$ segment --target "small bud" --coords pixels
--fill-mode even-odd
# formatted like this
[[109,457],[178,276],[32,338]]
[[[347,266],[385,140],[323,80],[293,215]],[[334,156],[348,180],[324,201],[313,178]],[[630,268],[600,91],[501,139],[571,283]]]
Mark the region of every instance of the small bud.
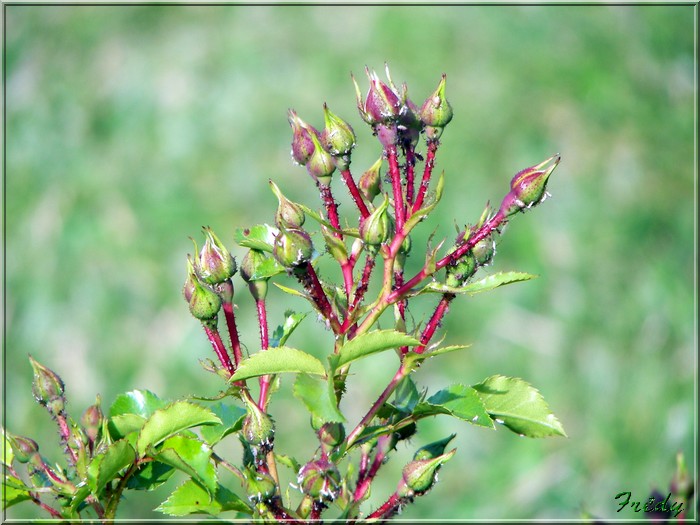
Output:
[[331,449],[341,443],[345,438],[346,434],[344,425],[339,422],[330,422],[322,424],[319,428],[313,427],[316,429],[319,440],[324,448]]
[[262,251],[254,249],[250,249],[241,262],[240,274],[243,279],[248,285],[251,294],[256,301],[266,298],[268,287],[268,278],[255,278],[255,276],[267,257]]
[[359,230],[360,237],[365,244],[372,246],[378,246],[388,241],[393,234],[393,226],[391,218],[388,212],[388,198],[385,194],[384,200],[381,205],[376,208],[362,223]]
[[301,118],[299,118],[294,110],[290,109],[288,113],[289,121],[293,131],[292,148],[291,154],[294,161],[298,164],[304,166],[308,162],[312,155],[315,147],[311,136],[318,135],[317,130],[304,122]]
[[237,270],[234,258],[215,234],[212,229],[204,226],[203,230],[206,236],[205,243],[199,255],[198,268],[200,279],[208,284],[213,285],[220,283],[233,276]]
[[348,259],[347,249],[344,242],[333,234],[330,229],[322,225],[321,229],[326,245],[328,253],[337,261],[343,265]]
[[315,147],[313,152],[306,165],[307,170],[308,172],[314,180],[322,184],[329,185],[331,180],[331,176],[336,168],[332,157],[321,145],[318,138],[314,135],[310,135]]
[[217,284],[213,287],[214,291],[218,294],[223,303],[232,303],[234,293],[234,289],[233,284],[231,278]]
[[299,228],[305,223],[305,214],[302,208],[297,204],[287,199],[276,184],[271,179],[269,183],[279,202],[277,211],[275,217],[275,221],[278,227],[289,229]]
[[275,480],[271,475],[248,468],[245,470],[246,482],[246,492],[247,490],[249,500],[255,503],[265,502],[270,500],[276,495],[277,487]]
[[397,489],[397,493],[399,497],[406,498],[424,494],[431,488],[437,480],[437,473],[442,464],[449,460],[457,450],[454,449],[448,453],[429,459],[412,461],[405,466],[402,473],[402,479]]
[[452,287],[458,287],[463,285],[467,280],[473,276],[477,269],[477,261],[472,251],[470,250],[460,259],[453,265],[448,265],[446,268],[446,276],[445,285]]
[[37,402],[42,406],[46,407],[50,414],[55,417],[62,413],[65,407],[64,384],[61,378],[54,372],[48,368],[42,365],[29,356],[30,361],[34,372],[33,389],[33,394]]
[[32,457],[38,454],[39,448],[37,443],[30,438],[26,437],[7,434],[9,442],[15,457],[20,463],[26,463],[30,461]]
[[335,465],[330,462],[324,455],[321,459],[307,463],[300,470],[297,477],[297,482],[302,493],[311,497],[320,502],[327,501],[332,501],[336,499],[340,493],[341,481],[341,476]]
[[452,434],[449,436],[441,440],[433,442],[417,450],[413,458],[415,460],[426,460],[435,458],[443,454],[447,445],[457,434]]
[[320,139],[323,146],[332,156],[336,157],[348,155],[354,147],[356,142],[356,138],[352,127],[329,110],[324,102],[324,113],[325,127],[321,134]]
[[302,265],[310,261],[313,254],[313,245],[310,237],[304,230],[294,229],[289,230],[281,229],[279,233],[275,236],[273,247],[273,255],[279,264],[286,268],[290,268]]
[[495,254],[495,242],[491,236],[487,236],[475,244],[471,250],[478,266],[486,266],[490,264]]
[[443,128],[450,122],[453,116],[453,111],[451,106],[445,96],[446,75],[444,73],[440,82],[434,93],[427,98],[420,109],[420,118],[427,128],[436,128],[440,131],[427,129],[428,138],[439,138]]
[[190,311],[193,316],[200,320],[207,320],[214,319],[221,307],[221,299],[219,295],[199,280],[190,257],[188,255],[188,275],[183,288],[183,294],[189,305]]
[[359,180],[359,188],[366,200],[371,203],[374,199],[381,191],[381,177],[380,170],[383,159],[380,157],[368,170],[363,173]]
[[86,435],[91,445],[97,441],[104,420],[104,416],[101,410],[101,400],[98,394],[96,401],[96,403],[88,407],[82,415],[81,422]]
[[251,400],[243,397],[247,409],[247,413],[242,426],[241,434],[244,440],[251,446],[253,454],[257,457],[263,457],[273,449],[275,427],[272,418],[262,410]]
[[510,216],[522,210],[528,209],[544,201],[547,196],[546,187],[549,177],[560,161],[560,155],[556,154],[541,163],[521,171],[516,174],[511,181],[511,190],[502,201],[499,212],[506,216]]

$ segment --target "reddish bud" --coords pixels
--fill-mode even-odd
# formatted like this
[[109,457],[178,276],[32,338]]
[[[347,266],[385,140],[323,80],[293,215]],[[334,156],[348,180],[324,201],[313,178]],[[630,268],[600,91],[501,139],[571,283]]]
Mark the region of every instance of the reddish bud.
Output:
[[560,155],[557,154],[536,165],[525,169],[517,173],[510,182],[511,190],[502,201],[500,208],[500,212],[505,216],[509,216],[521,211],[531,208],[544,201],[547,196],[546,187],[550,175],[557,166],[561,159]]
[[291,154],[294,161],[298,164],[304,166],[308,161],[313,153],[315,148],[312,136],[318,135],[317,130],[304,122],[301,118],[299,118],[294,110],[290,109],[288,113],[289,122],[292,128],[293,133]]
[[379,80],[375,72],[365,68],[370,84],[368,92],[364,102],[362,100],[358,86],[353,76],[357,95],[358,108],[361,116],[367,123],[373,126],[379,123],[387,123],[391,121],[396,121],[400,113],[403,104],[399,95],[391,88]]
[[210,227],[203,227],[206,238],[205,243],[199,255],[198,265],[199,277],[207,284],[214,285],[222,282],[234,275],[237,269],[235,260]]
[[20,463],[28,463],[34,456],[38,454],[39,448],[37,443],[30,438],[6,434],[15,457]]
[[305,231],[297,229],[289,229],[291,230],[280,229],[280,232],[275,236],[273,248],[273,255],[279,264],[286,268],[291,268],[305,264],[311,260],[313,253],[313,244],[310,237]]
[[381,156],[368,170],[363,173],[359,180],[359,188],[366,200],[371,203],[374,199],[381,191],[381,177],[380,170],[383,160]]
[[321,459],[310,462],[300,469],[297,478],[297,482],[302,493],[320,502],[327,501],[332,501],[336,499],[340,493],[341,481],[341,476],[335,465],[330,462],[324,455]]
[[278,207],[275,217],[275,221],[278,227],[290,229],[299,228],[305,223],[305,214],[302,208],[297,204],[287,199],[276,184],[271,179],[269,183],[278,200]]
[[48,368],[42,365],[29,356],[30,361],[34,372],[34,378],[32,388],[35,399],[41,405],[47,408],[51,415],[55,417],[64,412],[65,405],[64,388],[64,384],[61,378],[54,372]]

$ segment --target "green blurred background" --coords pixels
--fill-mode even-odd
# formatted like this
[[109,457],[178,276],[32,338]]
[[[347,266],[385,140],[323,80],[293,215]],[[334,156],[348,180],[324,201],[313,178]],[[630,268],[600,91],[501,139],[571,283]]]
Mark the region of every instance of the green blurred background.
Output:
[[[381,73],[386,60],[396,82],[407,81],[411,98],[420,105],[445,72],[455,117],[445,133],[436,168],[446,172],[446,193],[431,225],[423,224],[413,241],[417,251],[435,227],[437,238],[454,237],[454,226],[477,220],[487,200],[499,202],[513,173],[560,151],[563,159],[549,185],[553,198],[507,227],[492,271],[516,269],[541,275],[540,279],[457,301],[444,325],[449,343],[473,342],[471,349],[425,364],[416,381],[432,392],[450,382],[475,383],[493,373],[520,376],[539,388],[568,432],[568,439],[524,440],[502,429],[491,432],[443,417],[421,423],[417,437],[384,467],[370,501],[379,505],[394,488],[401,468],[417,447],[455,431],[458,454],[441,472],[438,487],[403,512],[404,519],[578,518],[587,513],[603,518],[635,518],[634,512],[618,512],[614,495],[627,490],[643,502],[654,486],[666,493],[678,450],[695,464],[694,213],[693,6],[11,6],[6,6],[6,247],[5,422],[11,432],[34,436],[52,460],[60,457],[50,418],[32,401],[29,354],[58,372],[68,384],[69,409],[77,418],[99,392],[107,408],[119,392],[146,387],[164,398],[215,394],[221,385],[196,362],[214,354],[180,296],[191,235],[201,240],[200,226],[209,224],[240,259],[244,252],[233,243],[234,228],[272,221],[276,201],[266,182],[272,177],[290,198],[318,208],[317,193],[304,169],[291,165],[287,109],[293,106],[305,121],[322,127],[322,102],[351,123],[359,136],[353,167],[358,174],[379,157],[379,147],[357,115],[351,70],[366,91],[365,64]],[[277,448],[305,460],[313,453],[313,439],[300,403],[291,396],[288,378],[270,409],[278,423]],[[355,368],[345,407],[354,423],[395,371],[396,357],[387,353]],[[178,483],[175,479],[154,493],[131,494],[121,509],[121,518],[159,518],[154,509]],[[240,328],[244,342],[254,349],[258,335],[251,298],[237,279]],[[288,344],[322,356],[318,325],[312,313]],[[286,307],[309,312],[307,305],[274,289],[269,296],[271,325],[279,322]],[[9,517],[45,516],[27,503],[11,509]],[[432,300],[420,298],[412,312],[417,321],[430,313]],[[336,179],[334,187],[346,215],[354,208]],[[421,263],[413,257],[408,273]]]

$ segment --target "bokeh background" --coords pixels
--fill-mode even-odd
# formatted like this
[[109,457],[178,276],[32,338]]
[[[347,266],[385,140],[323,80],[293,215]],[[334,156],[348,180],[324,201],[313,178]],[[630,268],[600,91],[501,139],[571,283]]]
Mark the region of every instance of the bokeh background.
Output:
[[[379,156],[379,147],[357,113],[350,71],[366,90],[365,65],[380,71],[388,61],[395,81],[409,83],[409,95],[420,105],[445,72],[455,117],[445,133],[436,168],[446,172],[446,193],[432,224],[423,225],[413,241],[419,250],[431,232],[452,239],[456,226],[477,220],[486,202],[499,202],[513,173],[559,152],[563,159],[548,186],[554,198],[507,226],[492,271],[516,269],[541,275],[539,279],[456,301],[444,326],[447,343],[474,343],[470,349],[426,364],[417,374],[418,383],[432,392],[453,381],[473,384],[494,373],[520,376],[539,388],[568,432],[568,439],[529,440],[501,429],[491,432],[443,417],[420,423],[419,434],[384,467],[370,501],[378,505],[394,488],[401,468],[417,447],[456,431],[457,456],[442,469],[437,487],[402,513],[408,519],[635,518],[634,512],[617,512],[616,493],[630,490],[642,502],[655,486],[665,493],[679,450],[695,465],[696,341],[694,337],[694,6],[5,6],[6,52],[5,425],[14,433],[35,436],[50,459],[60,459],[50,418],[32,401],[29,354],[58,372],[67,383],[71,412],[77,418],[99,392],[107,408],[119,392],[146,387],[164,398],[216,394],[221,385],[196,362],[214,354],[180,296],[191,235],[201,241],[200,226],[209,224],[240,259],[244,252],[233,243],[234,228],[271,221],[276,201],[266,182],[272,177],[290,198],[318,208],[317,194],[304,169],[291,164],[286,112],[291,106],[309,123],[322,127],[322,102],[351,123],[359,136],[353,166],[359,174]],[[300,403],[291,396],[288,378],[270,409],[278,424],[277,448],[305,460],[313,453],[313,439]],[[345,408],[355,422],[395,371],[396,357],[383,354],[356,368]],[[179,482],[174,479],[154,493],[131,494],[121,509],[121,518],[159,518],[153,510]],[[258,334],[251,299],[237,279],[240,328],[244,341],[254,350]],[[327,348],[311,313],[289,344],[321,356]],[[309,312],[307,305],[274,289],[270,295],[270,324],[278,323],[286,307]],[[27,503],[11,509],[8,517],[42,516]],[[335,181],[342,213],[352,213],[352,204]],[[411,311],[418,321],[430,313],[430,298]]]

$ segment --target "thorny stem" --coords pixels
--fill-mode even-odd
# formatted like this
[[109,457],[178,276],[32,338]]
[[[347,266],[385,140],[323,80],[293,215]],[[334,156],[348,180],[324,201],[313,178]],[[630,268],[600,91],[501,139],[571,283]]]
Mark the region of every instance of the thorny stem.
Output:
[[300,282],[304,288],[310,295],[319,312],[328,320],[334,333],[340,333],[341,329],[338,319],[329,302],[316,273],[312,265],[307,262],[295,269],[294,274]]
[[240,471],[239,469],[230,463],[219,456],[213,451],[211,457],[216,463],[221,465],[232,473],[240,480],[245,483],[246,479],[244,475]]
[[233,352],[235,367],[238,367],[242,359],[241,345],[235,319],[235,316],[232,302],[224,301],[223,304],[223,308],[230,339]]
[[375,456],[368,471],[366,464],[364,470],[361,469],[358,476],[358,480],[355,492],[353,496],[353,501],[356,503],[362,500],[369,489],[371,484],[379,469],[382,465],[386,456],[386,446],[391,439],[391,435],[383,435],[378,438]]
[[369,520],[386,519],[392,517],[398,510],[402,502],[400,497],[395,491],[385,503],[381,505],[378,509],[371,513],[366,519]]
[[389,169],[392,186],[395,212],[395,223],[396,231],[402,231],[405,220],[405,214],[406,210],[403,195],[403,191],[401,181],[401,176],[398,164],[396,145],[387,147],[386,152],[389,165]]
[[29,498],[30,496],[31,501],[50,514],[53,518],[58,519],[62,519],[63,517],[61,513],[49,505],[42,501],[39,497],[38,493],[32,492],[28,492]]
[[373,269],[375,265],[375,255],[368,253],[365,260],[365,264],[362,275],[357,287],[351,304],[348,310],[348,314],[341,328],[341,332],[344,333],[349,329],[352,322],[352,314],[361,302],[363,299],[369,285],[369,281]]
[[[398,301],[397,305],[400,317],[403,323],[405,319],[406,304],[407,302],[404,298]],[[395,287],[400,287],[403,283],[403,270],[399,269],[394,271],[394,279]],[[402,356],[408,352],[408,346],[403,346],[399,349]]]
[[436,151],[439,145],[439,141],[433,140],[428,142],[428,148],[425,162],[423,176],[418,191],[415,202],[413,203],[412,212],[413,213],[420,209],[428,189],[434,165]]
[[[261,350],[266,351],[269,347],[269,342],[267,316],[266,310],[265,299],[257,299],[256,304],[260,332],[261,346]],[[265,375],[260,377],[259,381],[260,389],[258,406],[265,411],[268,399],[268,390],[271,379],[271,375]]]
[[76,454],[74,450],[69,446],[69,441],[71,437],[71,433],[66,416],[64,411],[56,415],[56,421],[58,425],[59,429],[60,439],[61,443],[65,446],[69,456],[72,464],[75,465],[78,459]]
[[358,189],[349,169],[341,170],[341,174],[356,205],[361,215],[362,219],[364,219],[370,215],[370,213]]
[[407,209],[411,207],[413,203],[414,195],[415,173],[414,175],[415,157],[413,145],[409,144],[404,147],[404,153],[406,160],[406,193]]
[[207,336],[222,366],[231,374],[233,374],[235,370],[218,331],[214,328],[210,328],[207,324],[202,323]]
[[326,209],[329,221],[333,227],[332,234],[339,239],[343,238],[342,234],[336,230],[340,230],[340,223],[337,208],[337,204],[332,194],[330,185],[317,182],[317,186],[320,192],[321,199]]
[[448,311],[450,302],[455,298],[455,295],[450,293],[444,293],[436,309],[427,324],[420,338],[421,345],[415,348],[415,353],[422,354],[425,350],[427,345],[440,325],[442,319]]

